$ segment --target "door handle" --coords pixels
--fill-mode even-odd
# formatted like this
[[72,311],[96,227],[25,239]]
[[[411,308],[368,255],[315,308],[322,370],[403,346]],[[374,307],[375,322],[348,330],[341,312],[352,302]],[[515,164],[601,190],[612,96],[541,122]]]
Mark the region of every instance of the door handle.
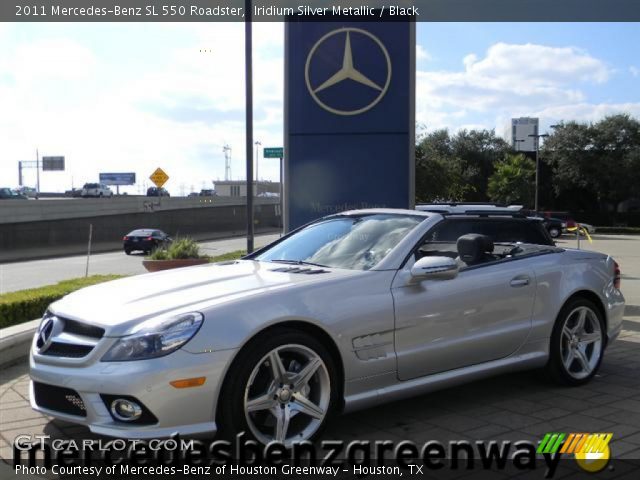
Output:
[[520,287],[529,285],[531,279],[527,276],[518,276],[520,277],[516,277],[511,280],[510,285],[512,287]]

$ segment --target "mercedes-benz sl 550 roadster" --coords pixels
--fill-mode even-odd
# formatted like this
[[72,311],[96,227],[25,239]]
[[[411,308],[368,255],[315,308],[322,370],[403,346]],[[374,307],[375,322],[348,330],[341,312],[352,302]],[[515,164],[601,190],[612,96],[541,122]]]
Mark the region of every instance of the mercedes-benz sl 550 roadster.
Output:
[[453,241],[439,241],[436,233],[444,214],[404,210],[379,209],[352,211],[323,218],[302,227],[243,259],[125,278],[79,290],[50,305],[33,340],[30,359],[32,408],[60,419],[86,425],[95,433],[124,438],[144,438],[219,433],[232,435],[242,432],[264,444],[277,440],[289,446],[298,441],[313,439],[334,414],[359,409],[508,371],[539,368],[552,380],[574,386],[586,383],[598,372],[606,347],[620,333],[625,300],[619,289],[620,270],[613,258],[601,253],[522,243],[494,243],[490,237],[470,232]]

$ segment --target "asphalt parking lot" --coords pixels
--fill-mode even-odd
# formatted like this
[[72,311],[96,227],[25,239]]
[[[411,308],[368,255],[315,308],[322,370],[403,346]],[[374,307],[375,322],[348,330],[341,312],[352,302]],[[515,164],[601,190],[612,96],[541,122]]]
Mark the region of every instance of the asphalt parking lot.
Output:
[[[599,375],[588,385],[577,388],[564,388],[552,385],[533,372],[509,374],[358,412],[334,419],[324,434],[324,439],[353,440],[412,440],[421,444],[429,440],[445,442],[452,440],[529,440],[536,443],[548,432],[613,432],[611,447],[613,459],[640,459],[640,328],[640,236],[595,236],[593,245],[583,241],[581,247],[605,252],[615,256],[623,270],[622,289],[628,304],[621,336],[607,350]],[[96,438],[86,428],[54,420],[32,411],[28,403],[28,380],[27,367],[25,362],[0,371],[0,457],[7,462],[11,461],[12,452],[10,446],[18,434],[45,434],[60,438]],[[617,478],[636,478],[637,473],[619,469]],[[559,244],[569,247],[575,246],[575,239],[563,239]]]

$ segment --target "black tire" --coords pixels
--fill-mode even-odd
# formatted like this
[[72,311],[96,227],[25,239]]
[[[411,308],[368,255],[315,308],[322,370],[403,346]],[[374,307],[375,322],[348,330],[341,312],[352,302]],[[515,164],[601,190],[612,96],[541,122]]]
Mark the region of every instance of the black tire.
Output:
[[[555,382],[562,385],[577,386],[588,383],[595,375],[600,367],[603,357],[606,344],[606,333],[605,324],[600,309],[591,301],[582,297],[576,297],[571,299],[564,305],[557,318],[553,330],[550,343],[550,350],[549,359],[545,369],[548,376]],[[592,345],[593,350],[599,349],[599,356],[596,363],[590,373],[582,378],[578,378],[568,370],[563,361],[563,329],[565,325],[569,320],[568,317],[579,308],[586,308],[594,314],[600,327],[600,331],[601,341],[597,344]]]
[[557,228],[557,227],[553,227],[549,229],[549,233],[552,238],[556,238],[560,237],[561,233],[560,229]]
[[131,254],[131,250],[129,249],[125,249],[124,251],[126,255],[130,255]]
[[338,377],[335,362],[326,347],[319,341],[310,335],[291,328],[276,328],[254,338],[238,354],[227,374],[218,404],[217,413],[217,420],[220,436],[231,441],[240,433],[245,432],[244,438],[255,440],[263,444],[252,432],[245,416],[244,403],[247,384],[253,371],[268,354],[278,347],[290,345],[300,345],[310,349],[322,359],[328,373],[330,386],[329,401],[325,416],[317,430],[307,440],[313,441],[322,431],[331,417],[335,414],[336,407],[339,403],[339,393],[340,389],[337,384]]

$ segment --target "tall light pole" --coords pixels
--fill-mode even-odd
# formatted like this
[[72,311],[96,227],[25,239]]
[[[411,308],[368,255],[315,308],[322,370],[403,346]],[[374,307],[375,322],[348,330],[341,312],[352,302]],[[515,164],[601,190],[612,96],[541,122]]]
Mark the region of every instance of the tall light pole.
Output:
[[548,137],[550,135],[546,134],[529,134],[529,137],[533,137],[535,140],[535,154],[536,152],[535,161],[536,168],[535,173],[535,184],[534,209],[537,213],[539,204],[539,143],[539,139]]
[[245,150],[246,160],[246,205],[247,227],[247,253],[252,253],[254,249],[254,232],[253,197],[253,161],[252,157],[253,135],[253,85],[252,62],[252,4],[251,0],[245,0],[245,76],[246,126],[246,146]]

